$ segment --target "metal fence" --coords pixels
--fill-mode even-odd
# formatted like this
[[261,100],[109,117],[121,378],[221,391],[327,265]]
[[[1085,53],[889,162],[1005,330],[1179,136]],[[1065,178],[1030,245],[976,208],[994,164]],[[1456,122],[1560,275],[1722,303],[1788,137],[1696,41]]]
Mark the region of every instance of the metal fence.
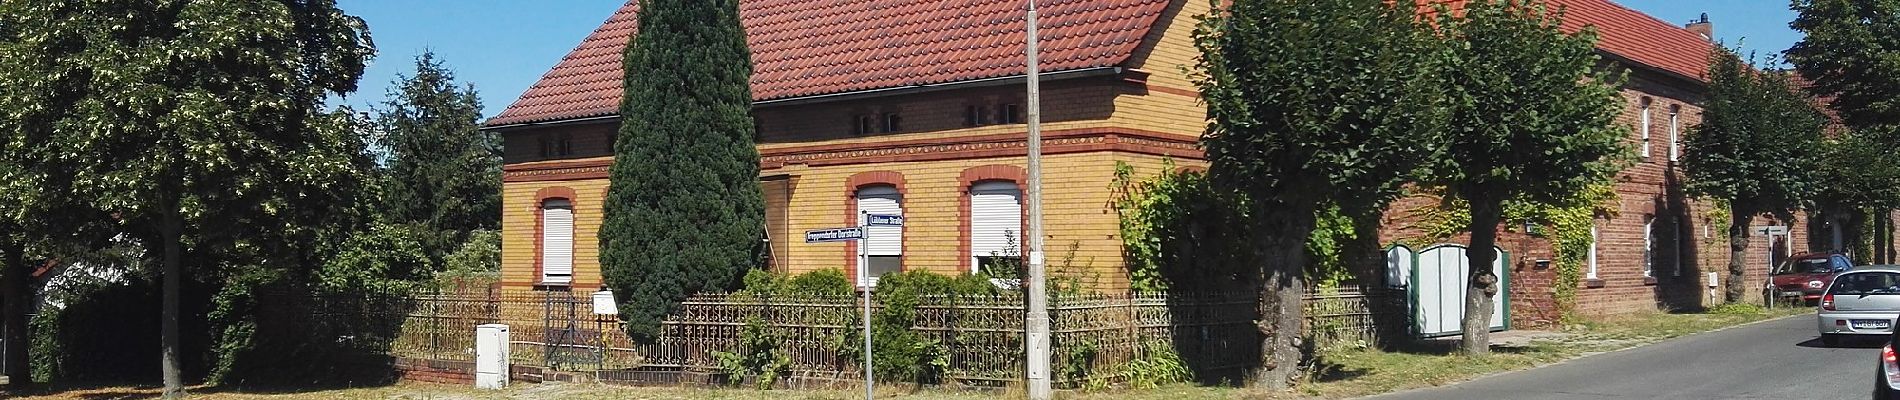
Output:
[[[719,375],[714,351],[739,352],[744,327],[755,318],[782,340],[778,349],[792,360],[787,372],[793,382],[855,381],[861,370],[860,359],[841,357],[842,347],[862,345],[845,339],[857,329],[862,303],[855,297],[757,297],[742,295],[703,295],[690,298],[665,320],[657,342],[639,345],[628,339],[614,315],[593,315],[590,297],[555,291],[502,291],[408,296],[398,301],[335,309],[336,305],[365,303],[320,299],[312,304],[312,314],[340,320],[399,321],[392,332],[385,337],[388,356],[418,360],[473,361],[474,326],[489,323],[510,324],[512,363],[589,374],[602,381],[690,381],[680,374]],[[1174,351],[1200,376],[1232,376],[1258,360],[1258,339],[1255,326],[1254,297],[1248,294],[1093,294],[1054,297],[1050,304],[1057,386],[1074,387],[1086,382],[1119,383],[1126,379],[1127,365],[1159,351]],[[1019,295],[973,297],[927,297],[917,306],[914,332],[939,344],[945,355],[944,384],[999,386],[1022,378],[1024,301]],[[1404,292],[1344,288],[1319,291],[1306,297],[1307,331],[1322,346],[1337,343],[1373,343],[1381,329],[1405,329]],[[356,340],[378,340],[378,334],[367,334]]]

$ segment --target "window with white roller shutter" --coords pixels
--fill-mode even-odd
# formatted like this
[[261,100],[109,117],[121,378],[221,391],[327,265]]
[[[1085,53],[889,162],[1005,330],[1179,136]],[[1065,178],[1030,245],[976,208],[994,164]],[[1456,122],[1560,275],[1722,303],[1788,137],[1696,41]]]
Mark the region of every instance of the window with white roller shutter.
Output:
[[543,202],[541,211],[542,215],[541,259],[542,259],[541,283],[550,284],[566,284],[572,281],[574,218],[572,204],[566,199],[550,199]]
[[973,272],[981,272],[988,266],[1006,260],[1020,257],[1022,220],[1021,190],[1016,183],[1007,181],[987,181],[974,184],[970,190],[970,244]]
[[[860,242],[865,248],[868,261],[866,276],[860,278],[860,285],[875,286],[878,278],[883,274],[902,270],[903,226],[874,226],[866,228],[867,240]],[[903,216],[901,197],[895,187],[886,185],[861,187],[857,192],[857,208],[862,215],[869,214]],[[859,225],[865,225],[865,221],[860,220]]]

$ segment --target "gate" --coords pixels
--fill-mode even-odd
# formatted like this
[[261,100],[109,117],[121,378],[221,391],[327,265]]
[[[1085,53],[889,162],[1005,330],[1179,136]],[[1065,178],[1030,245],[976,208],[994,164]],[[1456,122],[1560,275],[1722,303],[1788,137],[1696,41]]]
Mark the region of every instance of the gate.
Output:
[[[1408,288],[1412,302],[1414,332],[1421,337],[1434,337],[1461,334],[1461,320],[1464,314],[1464,300],[1469,284],[1470,269],[1466,246],[1454,244],[1442,244],[1427,248],[1416,255]],[[1508,329],[1509,283],[1508,269],[1504,266],[1510,255],[1502,249],[1497,249],[1497,256],[1492,265],[1493,273],[1499,277],[1499,293],[1494,299],[1490,327],[1493,332]]]
[[570,292],[544,292],[543,307],[542,346],[547,367],[557,370],[577,370],[587,367],[598,366],[603,360],[604,355],[601,350],[602,328],[600,319],[591,314],[591,310],[583,307],[584,301]]

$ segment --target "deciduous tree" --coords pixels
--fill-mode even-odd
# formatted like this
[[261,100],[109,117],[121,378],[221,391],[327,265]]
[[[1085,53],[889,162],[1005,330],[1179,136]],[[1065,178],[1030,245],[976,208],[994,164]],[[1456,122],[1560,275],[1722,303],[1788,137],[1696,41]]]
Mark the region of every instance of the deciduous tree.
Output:
[[[1808,92],[1828,101],[1827,105],[1851,131],[1849,140],[1865,140],[1869,143],[1890,145],[1900,141],[1900,103],[1893,100],[1900,97],[1900,3],[1886,1],[1815,0],[1794,0],[1790,7],[1799,14],[1789,26],[1803,33],[1803,38],[1786,52],[1787,59],[1810,84],[1806,86]],[[1893,262],[1892,232],[1894,224],[1893,211],[1900,200],[1882,185],[1824,187],[1828,194],[1870,200],[1872,196],[1882,196],[1875,202],[1859,202],[1863,209],[1822,210],[1836,215],[1872,211],[1876,243],[1873,262]],[[1875,155],[1882,157],[1855,160],[1822,169],[1823,174],[1836,172],[1849,174],[1830,178],[1857,179],[1880,175],[1898,175],[1900,168],[1887,151]],[[1842,190],[1856,190],[1860,193],[1843,193]]]
[[1441,118],[1435,107],[1440,97],[1428,46],[1410,7],[1393,8],[1382,0],[1236,0],[1203,19],[1193,35],[1200,53],[1196,81],[1208,106],[1209,123],[1203,142],[1215,184],[1248,195],[1250,235],[1265,242],[1253,247],[1260,263],[1251,280],[1261,295],[1257,305],[1263,357],[1250,379],[1256,387],[1285,388],[1302,362],[1301,297],[1308,284],[1301,275],[1308,261],[1304,245],[1315,227],[1315,215],[1328,200],[1389,196],[1396,183],[1434,152],[1431,131]]
[[[71,172],[73,198],[89,208],[111,213],[116,228],[137,238],[156,256],[163,282],[161,349],[166,398],[183,396],[179,323],[180,283],[187,273],[185,254],[222,254],[233,241],[230,232],[323,212],[297,207],[301,199],[327,198],[337,176],[349,174],[357,155],[344,152],[337,136],[316,126],[333,121],[321,108],[328,95],[353,92],[372,50],[363,20],[344,14],[329,0],[117,1],[82,2],[23,0],[0,3],[0,10],[19,37],[0,50],[0,83],[59,90],[57,99],[11,98],[3,101],[12,120],[33,121],[28,129],[44,136],[45,147],[28,162],[38,167]],[[7,90],[8,98],[26,91]]]
[[612,183],[605,201],[605,219],[599,234],[601,267],[608,287],[613,289],[629,334],[637,340],[650,341],[658,335],[661,320],[687,296],[699,291],[731,289],[744,271],[761,263],[763,252],[764,203],[758,180],[758,153],[754,146],[749,79],[752,65],[738,11],[738,0],[641,0],[637,33],[631,37],[624,58],[625,77],[620,129],[615,142],[615,158],[609,172]]
[[1750,283],[1744,277],[1750,223],[1759,215],[1766,213],[1789,216],[1806,202],[1817,188],[1814,175],[1824,119],[1807,97],[1790,84],[1785,73],[1757,70],[1727,49],[1716,48],[1709,56],[1708,92],[1700,122],[1689,129],[1684,140],[1685,189],[1690,195],[1720,199],[1730,206],[1729,248],[1731,253],[1724,299],[1728,302],[1741,301]]
[[1613,122],[1621,107],[1616,90],[1622,76],[1599,68],[1595,34],[1588,29],[1573,35],[1558,29],[1562,16],[1538,0],[1484,0],[1468,2],[1460,16],[1441,8],[1436,23],[1447,65],[1443,71],[1449,98],[1443,105],[1451,115],[1444,126],[1445,152],[1433,162],[1423,184],[1441,187],[1470,206],[1469,280],[1464,304],[1462,353],[1488,354],[1490,316],[1499,287],[1499,277],[1492,273],[1497,230],[1507,201],[1554,205],[1593,184],[1608,180],[1620,167],[1619,158],[1628,151],[1621,143],[1627,131]]

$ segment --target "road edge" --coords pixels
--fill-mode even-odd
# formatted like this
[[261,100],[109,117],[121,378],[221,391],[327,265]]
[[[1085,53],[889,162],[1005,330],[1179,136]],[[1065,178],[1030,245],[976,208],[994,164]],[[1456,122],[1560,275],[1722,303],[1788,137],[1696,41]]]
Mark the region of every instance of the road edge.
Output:
[[1586,358],[1616,353],[1681,339],[1759,324],[1782,320],[1795,317],[1812,316],[1811,314],[1795,314],[1786,316],[1765,319],[1718,328],[1650,342],[1633,344],[1625,347],[1605,351],[1585,353],[1551,362],[1537,365],[1526,368],[1495,372],[1473,376],[1468,378],[1436,385],[1413,388],[1358,397],[1350,397],[1346,399],[1372,399],[1452,386],[1487,378],[1534,370],[1567,363]]

